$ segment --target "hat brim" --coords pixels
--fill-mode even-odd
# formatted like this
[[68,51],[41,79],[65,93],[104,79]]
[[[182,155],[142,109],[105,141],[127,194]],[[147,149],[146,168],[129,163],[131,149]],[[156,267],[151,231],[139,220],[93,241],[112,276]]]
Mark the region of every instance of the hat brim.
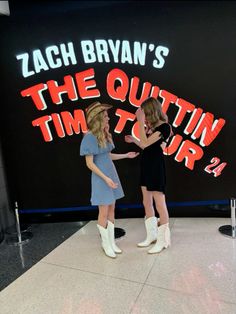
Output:
[[99,113],[110,109],[114,106],[107,104],[103,104],[99,102],[98,102],[91,104],[86,110],[86,119],[89,124]]
[[102,107],[104,107],[104,110],[107,110],[112,108],[114,106],[106,104],[102,104]]

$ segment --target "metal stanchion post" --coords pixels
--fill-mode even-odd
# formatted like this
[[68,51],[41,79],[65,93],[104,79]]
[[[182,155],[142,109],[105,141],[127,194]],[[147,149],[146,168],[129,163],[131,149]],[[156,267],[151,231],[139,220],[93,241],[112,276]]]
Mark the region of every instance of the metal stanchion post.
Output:
[[236,239],[236,223],[235,216],[236,202],[236,198],[232,198],[230,199],[231,215],[231,225],[226,225],[222,226],[219,228],[219,232],[225,236],[230,237],[234,239]]
[[20,225],[19,218],[18,205],[16,201],[15,203],[15,209],[16,225],[17,232],[18,242],[21,243],[22,241],[21,234]]
[[236,238],[236,229],[235,216],[236,200],[235,198],[231,198],[231,219],[232,233],[232,237],[235,238]]
[[[5,229],[5,232],[6,236],[11,235],[17,235],[18,233],[17,229],[16,228],[16,223],[15,225],[9,226],[9,227]],[[28,230],[30,226],[27,224],[19,222],[19,224],[21,232],[24,232]],[[16,209],[18,206],[16,201],[15,203],[15,218],[18,214],[17,212],[16,214]]]
[[19,203],[15,202],[15,209],[16,225],[17,235],[13,234],[14,235],[9,235],[6,241],[8,245],[21,245],[27,243],[33,236],[33,234],[32,233],[27,231],[21,232],[20,226],[20,222],[18,208],[18,204]]
[[[16,225],[12,225],[14,226],[11,226],[7,228],[6,227],[5,234],[8,235],[17,234]],[[30,225],[22,223],[20,223],[20,226],[21,232],[27,231],[30,227]]]
[[2,230],[1,223],[0,226],[0,244],[2,242],[4,238],[4,234]]

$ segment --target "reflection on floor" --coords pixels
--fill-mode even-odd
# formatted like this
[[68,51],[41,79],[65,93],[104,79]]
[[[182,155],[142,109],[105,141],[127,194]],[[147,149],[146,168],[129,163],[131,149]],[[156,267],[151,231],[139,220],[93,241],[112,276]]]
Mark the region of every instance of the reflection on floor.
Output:
[[[122,219],[116,221],[118,227],[125,229],[127,235],[117,241],[124,252],[115,259],[107,258],[102,251],[95,221],[91,221],[78,231],[79,227],[70,223],[60,224],[64,231],[69,229],[70,237],[54,249],[50,241],[56,237],[51,223],[51,232],[38,237],[38,250],[35,242],[35,251],[27,251],[27,243],[21,253],[21,258],[17,259],[17,253],[12,257],[15,261],[15,269],[23,268],[22,260],[27,271],[21,276],[0,292],[1,314],[38,314],[48,313],[52,314],[97,313],[112,313],[179,314],[190,314],[194,313],[201,314],[236,313],[236,240],[222,236],[218,231],[219,226],[231,223],[228,218],[171,218],[172,247],[160,253],[152,255],[147,254],[147,248],[137,248],[136,243],[143,239],[145,234],[143,219]],[[2,258],[7,261],[9,248],[2,254],[4,243],[0,245],[1,261],[0,265],[2,269]]]

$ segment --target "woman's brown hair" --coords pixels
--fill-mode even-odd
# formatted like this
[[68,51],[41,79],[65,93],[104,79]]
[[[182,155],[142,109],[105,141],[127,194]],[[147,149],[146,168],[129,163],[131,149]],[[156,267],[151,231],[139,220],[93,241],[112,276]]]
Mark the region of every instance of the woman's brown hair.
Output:
[[150,97],[148,98],[142,102],[141,107],[143,110],[145,114],[146,121],[148,122],[149,126],[151,129],[155,129],[160,123],[160,121],[163,122],[168,122],[168,118],[166,114],[163,113],[161,103],[156,99],[152,97]]

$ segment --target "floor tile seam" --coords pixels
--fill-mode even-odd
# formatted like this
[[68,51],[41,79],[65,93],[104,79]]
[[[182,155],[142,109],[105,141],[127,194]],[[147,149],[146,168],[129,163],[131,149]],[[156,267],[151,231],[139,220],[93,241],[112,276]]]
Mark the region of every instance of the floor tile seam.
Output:
[[143,285],[145,283],[143,282],[142,282],[131,280],[124,278],[113,276],[108,274],[104,274],[96,272],[86,270],[72,267],[68,266],[61,265],[53,263],[46,262],[42,261],[40,261],[40,263],[47,264],[53,266],[59,267],[61,268],[75,270],[80,272],[94,274],[99,275],[105,277],[109,277],[115,279],[117,279],[125,281],[132,283]]
[[[185,295],[186,296],[190,296],[194,297],[198,296],[202,296],[201,294],[191,293],[190,293],[183,291],[173,289],[169,289],[164,287],[158,286],[152,284],[144,283],[144,286],[148,286],[153,288],[157,288],[163,290],[171,292],[174,292]],[[227,301],[226,300],[212,297],[211,299],[213,300],[222,302],[227,304],[236,305],[236,303]]]
[[156,263],[156,262],[158,255],[156,254],[155,258],[151,267],[148,273],[144,282],[144,286],[145,285],[151,272],[154,267],[154,266]]
[[137,296],[134,301],[132,307],[131,305],[131,309],[129,313],[130,314],[132,314],[136,304],[143,290],[145,285],[143,283],[142,286]]

